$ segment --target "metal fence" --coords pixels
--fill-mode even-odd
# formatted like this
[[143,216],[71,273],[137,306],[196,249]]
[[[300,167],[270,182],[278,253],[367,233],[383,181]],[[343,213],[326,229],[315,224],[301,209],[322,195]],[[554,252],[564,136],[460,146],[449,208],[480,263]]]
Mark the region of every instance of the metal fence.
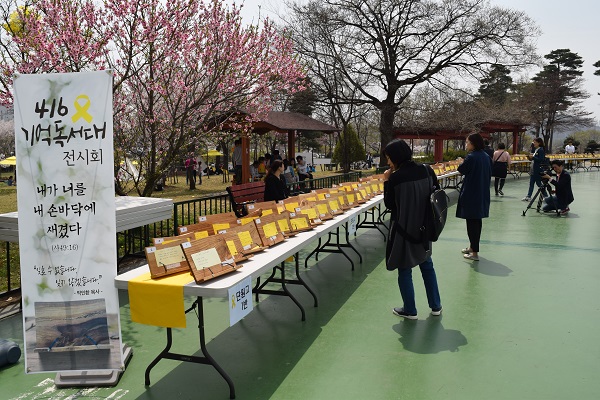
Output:
[[[150,245],[153,238],[175,236],[178,227],[192,224],[198,222],[198,216],[221,213],[232,211],[230,198],[226,191],[185,201],[174,202],[172,219],[163,221],[117,233],[117,256],[120,261],[131,255],[144,256],[144,248]],[[6,266],[0,272],[0,295],[18,290],[20,286],[19,252],[17,243],[5,242],[5,246],[0,251],[0,265]],[[345,174],[341,174],[289,184],[290,188],[308,192],[313,189],[329,188],[344,182],[357,181],[366,174],[363,170]]]

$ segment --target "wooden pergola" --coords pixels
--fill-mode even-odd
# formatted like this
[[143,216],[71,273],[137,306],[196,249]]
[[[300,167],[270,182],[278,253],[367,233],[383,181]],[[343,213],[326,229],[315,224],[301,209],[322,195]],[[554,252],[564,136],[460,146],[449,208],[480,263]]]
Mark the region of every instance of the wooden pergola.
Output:
[[[439,162],[443,161],[444,140],[465,140],[468,135],[474,131],[468,131],[445,129],[437,129],[433,130],[421,129],[410,129],[396,128],[394,137],[401,139],[434,139],[434,161]],[[513,134],[513,153],[518,147],[519,134],[525,131],[525,124],[493,121],[488,121],[481,124],[478,128],[479,133],[484,137],[488,138],[491,133],[504,132],[508,132]]]
[[[288,148],[287,155],[290,159],[295,157],[295,151],[296,135],[304,131],[318,131],[331,134],[340,130],[339,128],[322,122],[300,113],[290,112],[270,111],[265,119],[253,123],[252,128],[252,133],[265,134],[274,131],[280,133],[288,133]],[[250,167],[250,141],[247,134],[243,134],[241,138],[242,140],[242,178],[241,182],[248,182],[250,178],[249,165]]]

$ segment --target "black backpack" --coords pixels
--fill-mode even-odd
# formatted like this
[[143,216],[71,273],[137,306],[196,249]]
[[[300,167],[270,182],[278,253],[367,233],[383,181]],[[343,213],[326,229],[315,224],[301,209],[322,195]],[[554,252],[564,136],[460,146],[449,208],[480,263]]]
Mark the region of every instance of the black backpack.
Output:
[[430,183],[431,193],[429,197],[430,209],[426,210],[424,224],[422,229],[423,231],[423,240],[432,241],[437,241],[446,223],[449,198],[443,189],[434,190],[433,183],[428,171],[427,172]]
[[446,223],[449,198],[443,189],[439,189],[435,190],[432,179],[426,166],[424,164],[429,182],[430,194],[428,201],[428,206],[424,216],[423,224],[420,229],[421,233],[420,238],[415,238],[399,226],[397,228],[399,233],[410,242],[415,244],[420,243],[427,244],[425,243],[437,241]]

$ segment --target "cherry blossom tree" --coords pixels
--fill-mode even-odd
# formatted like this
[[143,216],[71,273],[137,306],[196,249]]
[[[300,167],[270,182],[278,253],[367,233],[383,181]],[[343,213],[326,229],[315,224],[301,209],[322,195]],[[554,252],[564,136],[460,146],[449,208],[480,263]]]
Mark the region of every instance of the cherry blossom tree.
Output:
[[[101,3],[83,0],[34,0],[20,7],[12,0],[1,0],[4,26],[0,43],[8,52],[0,64],[0,101],[10,104],[11,100],[11,76],[15,71],[29,73],[79,71],[95,69],[112,69],[114,76],[113,88],[115,143],[115,171],[118,191],[125,191],[130,181],[140,195],[150,196],[156,183],[189,152],[194,151],[199,136],[205,138],[211,136],[216,140],[229,116],[245,110],[245,117],[227,125],[229,129],[246,129],[253,120],[262,116],[271,109],[275,95],[284,91],[293,92],[302,89],[304,71],[295,57],[290,39],[276,30],[269,20],[261,21],[259,25],[242,25],[239,6],[226,7],[221,0],[169,0],[107,0]],[[128,161],[137,161],[140,174],[132,173],[130,169],[120,167]]]

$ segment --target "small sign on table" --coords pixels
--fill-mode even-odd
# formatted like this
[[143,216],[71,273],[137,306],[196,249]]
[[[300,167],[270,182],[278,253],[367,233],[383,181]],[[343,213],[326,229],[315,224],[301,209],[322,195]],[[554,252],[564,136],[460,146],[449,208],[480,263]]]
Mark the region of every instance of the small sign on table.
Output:
[[250,276],[228,290],[230,317],[230,326],[232,326],[252,311],[253,307],[252,298],[252,285],[251,278]]

